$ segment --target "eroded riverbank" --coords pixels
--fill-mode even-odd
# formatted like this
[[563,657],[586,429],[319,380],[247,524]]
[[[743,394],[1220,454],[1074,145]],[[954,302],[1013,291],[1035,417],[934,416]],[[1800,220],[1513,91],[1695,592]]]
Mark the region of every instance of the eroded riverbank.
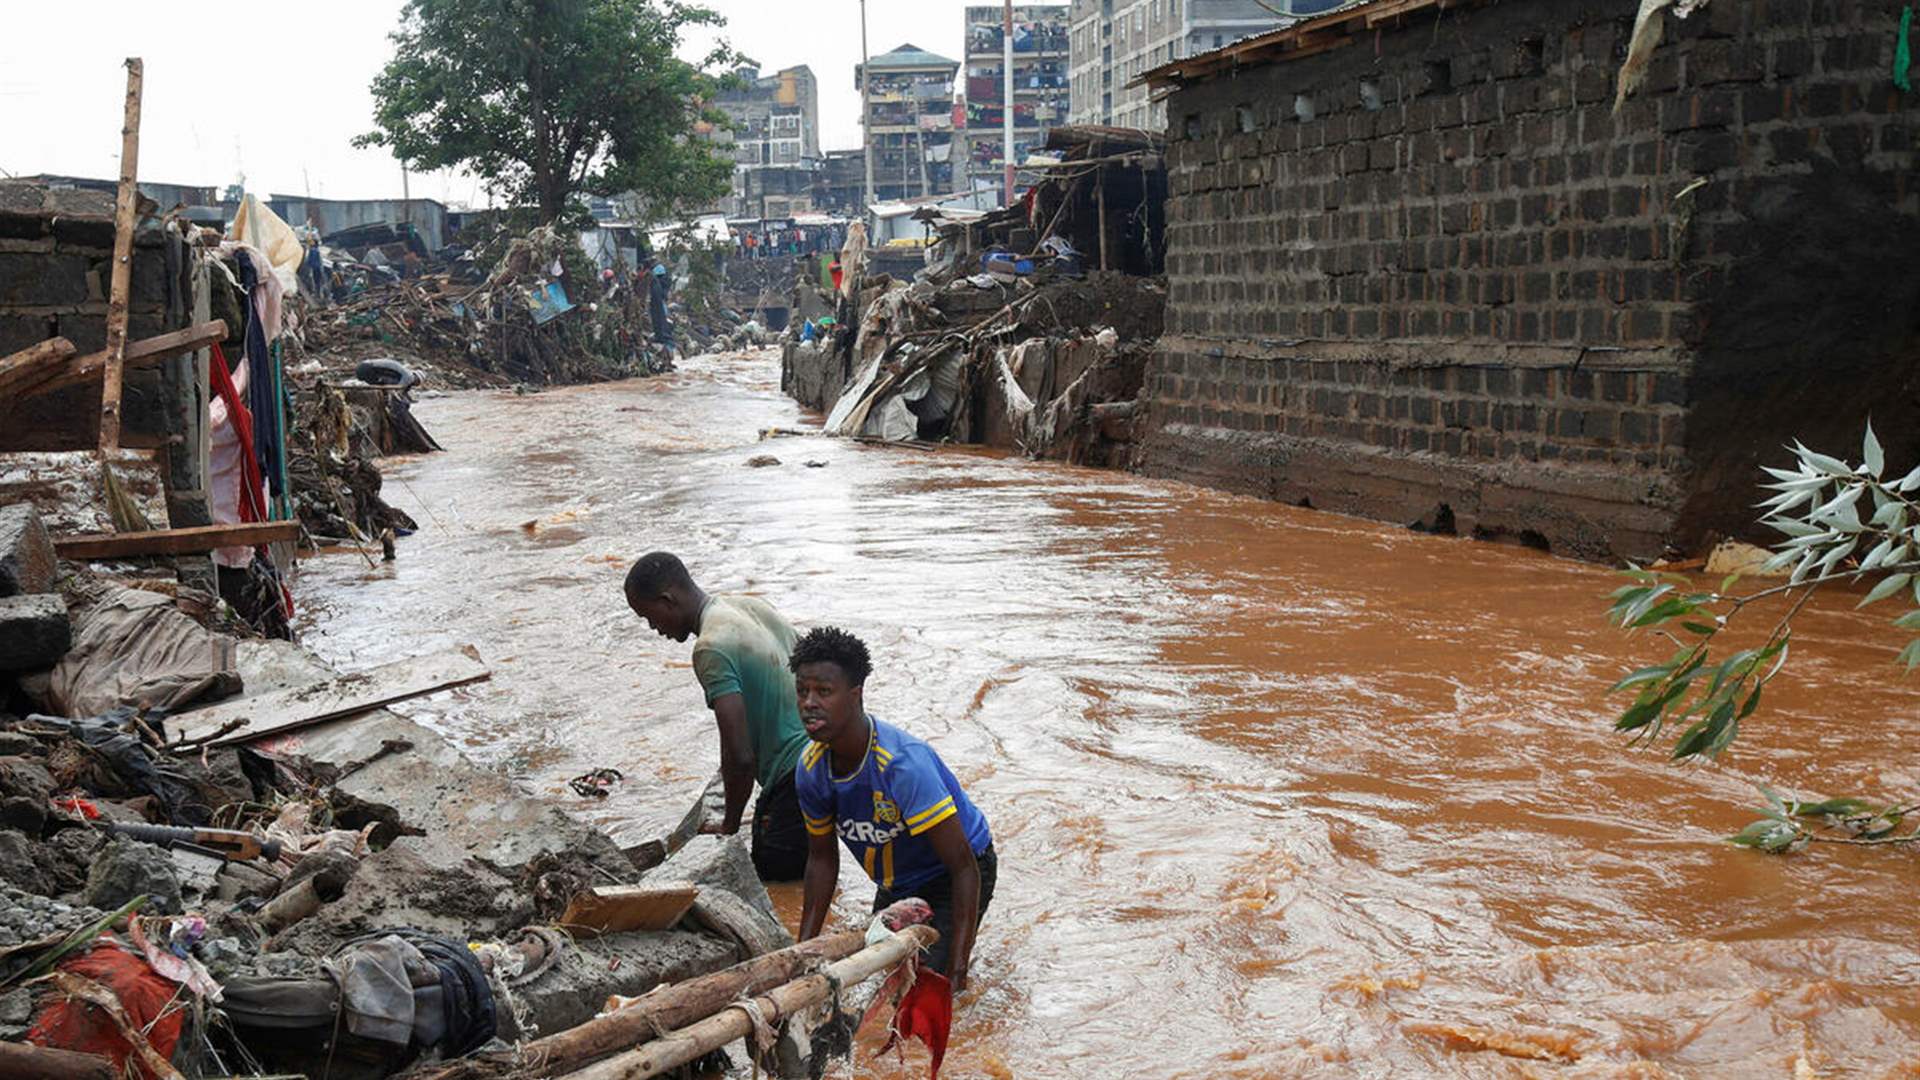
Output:
[[[718,756],[684,648],[657,640],[625,609],[618,583],[630,559],[657,546],[679,551],[709,587],[761,593],[801,626],[838,622],[875,646],[874,711],[933,740],[993,821],[1004,861],[948,1066],[953,1076],[1632,1075],[1736,1076],[1881,1075],[1920,1068],[1920,986],[1910,855],[1850,849],[1768,860],[1712,842],[1748,819],[1754,778],[1809,792],[1914,791],[1920,771],[1885,752],[1917,734],[1915,689],[1891,678],[1895,639],[1843,597],[1822,598],[1803,616],[1795,660],[1726,763],[1681,770],[1609,738],[1604,685],[1652,648],[1622,641],[1599,618],[1610,575],[1590,566],[1111,473],[811,438],[755,441],[759,429],[803,423],[778,390],[778,358],[762,353],[688,361],[676,376],[522,396],[480,391],[420,402],[416,413],[450,453],[391,465],[386,496],[422,523],[394,563],[372,570],[351,553],[308,562],[301,572],[305,642],[345,668],[472,641],[495,669],[493,681],[403,709],[619,837],[676,815]],[[575,799],[565,779],[603,765],[628,777],[604,803]],[[891,1061],[857,1071],[910,1075]]]

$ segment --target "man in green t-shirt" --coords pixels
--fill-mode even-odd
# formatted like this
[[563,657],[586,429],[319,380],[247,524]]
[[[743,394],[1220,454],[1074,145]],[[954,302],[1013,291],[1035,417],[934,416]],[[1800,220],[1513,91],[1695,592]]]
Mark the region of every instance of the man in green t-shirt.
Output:
[[730,836],[739,830],[748,797],[757,779],[762,789],[754,808],[751,857],[762,880],[784,881],[801,879],[807,860],[807,838],[795,791],[795,762],[808,740],[798,714],[795,684],[787,663],[797,636],[790,624],[761,599],[746,596],[708,595],[696,584],[680,559],[667,552],[654,552],[640,558],[626,574],[625,593],[629,605],[657,634],[682,643],[694,636],[693,667],[718,725],[726,811],[719,831]]

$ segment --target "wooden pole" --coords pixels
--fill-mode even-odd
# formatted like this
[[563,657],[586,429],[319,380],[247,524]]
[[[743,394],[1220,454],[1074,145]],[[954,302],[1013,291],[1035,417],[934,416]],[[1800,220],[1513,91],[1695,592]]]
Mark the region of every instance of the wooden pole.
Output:
[[[203,349],[227,336],[226,323],[218,319],[123,345],[119,368],[122,372],[129,367],[151,367],[187,353]],[[103,377],[107,367],[107,353],[103,351],[79,356],[52,373],[18,388],[20,396],[27,397],[55,392]]]
[[67,338],[55,337],[35,344],[27,348],[0,358],[0,391],[12,385],[40,377],[43,371],[63,363],[77,352],[76,346]]
[[[672,1030],[705,1018],[744,996],[757,995],[795,979],[814,964],[845,958],[864,947],[864,934],[856,930],[818,938],[758,957],[729,968],[657,990],[629,1006],[526,1044],[515,1052],[483,1056],[483,1060],[545,1076],[562,1074],[655,1038],[659,1032]],[[452,1063],[442,1072],[428,1074],[423,1080],[447,1080],[484,1074],[461,1069],[460,1063]]]
[[[666,1033],[650,1043],[565,1076],[565,1080],[649,1080],[751,1034],[754,1023],[743,1009],[727,1007],[703,1020]],[[824,970],[780,985],[752,1002],[769,1026],[829,998],[837,985],[844,989],[892,968],[938,938],[937,932],[927,926],[913,926],[831,965]]]
[[43,1047],[25,1043],[0,1042],[0,1080],[119,1080],[110,1060],[104,1056]]
[[102,392],[99,447],[104,454],[118,449],[121,435],[122,365],[129,314],[131,265],[138,194],[136,185],[143,72],[143,62],[139,57],[126,60],[127,73],[121,166],[115,212],[115,238],[106,333],[106,354]]

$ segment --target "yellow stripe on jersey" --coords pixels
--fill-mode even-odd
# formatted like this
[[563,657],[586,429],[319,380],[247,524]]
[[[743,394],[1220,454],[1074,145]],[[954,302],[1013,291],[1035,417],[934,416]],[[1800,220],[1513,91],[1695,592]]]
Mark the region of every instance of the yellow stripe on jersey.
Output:
[[884,772],[890,764],[893,758],[890,752],[881,747],[876,746],[874,749],[874,754],[878,769]]
[[874,859],[875,849],[872,847],[868,847],[863,856],[863,870],[870,880],[879,880],[875,877],[874,870]]
[[909,836],[918,836],[933,828],[948,818],[958,814],[950,799],[945,802],[943,810],[935,816],[909,827]]
[[890,842],[882,847],[883,879],[879,883],[882,888],[892,888],[894,879],[894,844]]
[[833,817],[815,818],[803,813],[803,815],[808,833],[815,836],[822,836],[831,835],[834,831],[834,821]]
[[803,768],[809,770],[816,766],[827,748],[826,743],[814,742],[809,745],[803,754]]
[[906,824],[911,828],[918,825],[925,820],[937,814],[943,809],[950,809],[953,805],[952,797],[948,796],[928,809],[912,816],[907,819]]

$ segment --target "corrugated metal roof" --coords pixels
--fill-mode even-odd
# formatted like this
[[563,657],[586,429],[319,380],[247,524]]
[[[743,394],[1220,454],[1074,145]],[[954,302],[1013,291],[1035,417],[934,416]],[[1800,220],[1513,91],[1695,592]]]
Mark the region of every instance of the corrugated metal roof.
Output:
[[958,67],[958,62],[921,49],[909,43],[879,55],[871,57],[869,64],[876,69],[942,66]]

